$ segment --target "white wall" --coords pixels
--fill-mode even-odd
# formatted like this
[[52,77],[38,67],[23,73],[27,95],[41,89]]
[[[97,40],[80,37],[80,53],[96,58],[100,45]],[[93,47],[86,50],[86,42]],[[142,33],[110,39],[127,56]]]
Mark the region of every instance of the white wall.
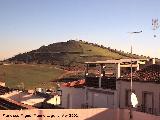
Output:
[[115,90],[106,89],[94,88],[90,88],[86,87],[86,89],[82,88],[65,87],[61,87],[62,93],[62,104],[61,106],[65,108],[81,108],[83,103],[83,105],[87,103],[88,103],[89,107],[104,108],[117,108],[118,106],[117,95],[117,91]]
[[80,88],[66,87],[61,87],[62,93],[62,100],[61,98],[62,102],[62,107],[67,108],[81,108],[81,105],[84,104],[85,92],[84,88]]
[[106,89],[96,88],[86,88],[87,90],[87,97],[88,99],[86,100],[89,106],[91,107],[106,108],[117,108],[118,106],[117,95],[117,91],[115,90]]
[[[153,83],[149,82],[133,82],[133,90],[134,90],[136,95],[138,99],[138,106],[142,105],[143,101],[142,98],[143,100],[143,93],[146,92],[153,92],[153,110],[154,114],[159,114],[160,112],[160,84]],[[126,107],[125,102],[126,102],[125,97],[126,99],[125,95],[126,97],[125,93],[126,95],[126,90],[129,90],[130,88],[130,82],[124,81],[118,81],[117,84],[117,86],[119,93],[118,92],[119,96],[120,108],[124,108]]]
[[5,87],[5,82],[0,82],[0,86],[1,86]]

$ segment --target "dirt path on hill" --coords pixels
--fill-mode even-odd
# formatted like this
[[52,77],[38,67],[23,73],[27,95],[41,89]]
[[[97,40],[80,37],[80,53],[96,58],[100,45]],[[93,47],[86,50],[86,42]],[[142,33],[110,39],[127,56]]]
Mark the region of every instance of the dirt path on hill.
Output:
[[63,70],[65,72],[59,76],[58,79],[61,79],[70,74],[77,74],[84,71],[79,70],[77,71],[71,71],[62,69],[55,66],[54,68],[59,70]]
[[60,79],[64,77],[64,76],[68,76],[67,75],[76,73],[76,71],[69,71],[65,70],[65,73],[58,77],[58,79]]

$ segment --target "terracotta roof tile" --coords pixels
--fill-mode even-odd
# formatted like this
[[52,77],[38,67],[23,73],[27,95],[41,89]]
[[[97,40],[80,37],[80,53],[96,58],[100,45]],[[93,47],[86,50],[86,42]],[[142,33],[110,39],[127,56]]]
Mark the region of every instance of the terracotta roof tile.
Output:
[[[151,65],[137,71],[133,72],[133,80],[138,81],[160,81],[160,65],[154,64],[155,65]],[[127,75],[122,76],[124,77],[119,78],[119,80],[130,80],[130,78],[131,74],[127,74]]]

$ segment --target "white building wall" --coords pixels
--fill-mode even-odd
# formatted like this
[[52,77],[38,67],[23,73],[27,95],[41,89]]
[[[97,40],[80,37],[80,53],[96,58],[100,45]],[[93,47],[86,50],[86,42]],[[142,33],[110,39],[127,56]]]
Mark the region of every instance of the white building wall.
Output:
[[65,87],[61,87],[62,93],[62,100],[61,98],[62,102],[62,107],[65,108],[81,108],[82,104],[84,104],[85,98],[84,100],[85,96],[85,92],[84,88],[79,88]]
[[103,108],[107,107],[107,101],[108,103],[107,99],[107,95],[102,93],[94,93],[93,96],[93,103],[94,107],[98,107]]
[[118,106],[117,98],[118,100],[117,91],[115,90],[106,89],[96,88],[87,88],[87,96],[88,94],[87,99],[88,97],[87,102],[89,106],[90,107],[105,108],[117,108]]
[[[61,87],[62,93],[62,105],[60,105],[64,108],[81,108],[83,103],[83,105],[87,103],[89,107],[102,108],[117,108],[118,106],[117,97],[117,92],[116,90],[104,89],[98,88],[94,88],[93,87],[93,91],[87,88],[87,90],[83,89],[85,88],[77,88],[65,87]],[[98,90],[98,92],[94,91],[94,90]],[[100,93],[99,91],[100,89]],[[86,94],[85,92],[86,91]]]
[[[149,82],[133,82],[133,90],[134,90],[136,95],[138,99],[138,106],[141,106],[143,103],[143,96],[144,92],[153,93],[153,113],[156,114],[160,114],[160,84],[153,83]],[[117,86],[119,93],[118,92],[119,96],[120,108],[126,108],[126,90],[129,90],[130,88],[130,82],[124,81],[118,81],[117,84]]]
[[0,86],[1,86],[5,87],[5,82],[0,82]]

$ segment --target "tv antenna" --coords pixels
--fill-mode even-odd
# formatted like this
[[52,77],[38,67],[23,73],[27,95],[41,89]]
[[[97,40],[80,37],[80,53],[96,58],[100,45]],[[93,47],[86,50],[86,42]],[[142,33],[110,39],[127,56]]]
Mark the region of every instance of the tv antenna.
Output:
[[156,19],[152,19],[152,29],[154,32],[154,37],[157,37],[155,33],[155,32],[159,27],[159,22],[157,17]]

